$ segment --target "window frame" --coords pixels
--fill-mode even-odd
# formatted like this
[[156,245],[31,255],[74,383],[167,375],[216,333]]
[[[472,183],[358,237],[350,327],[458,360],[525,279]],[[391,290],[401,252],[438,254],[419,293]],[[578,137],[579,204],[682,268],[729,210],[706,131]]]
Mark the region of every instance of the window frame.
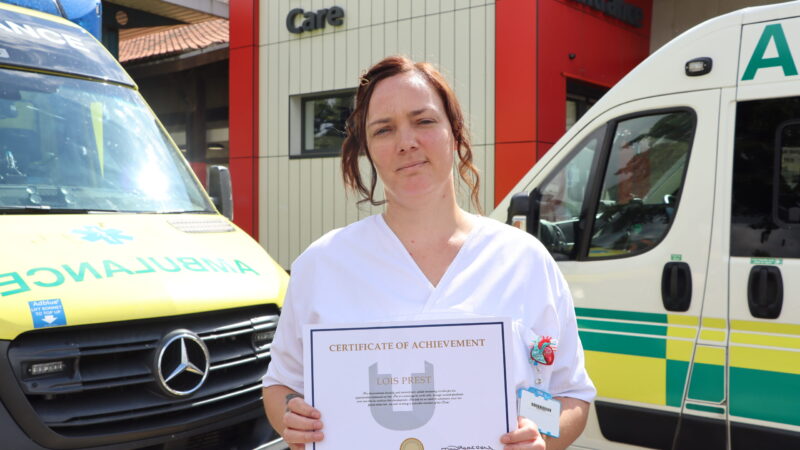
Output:
[[592,108],[612,87],[606,86],[567,76],[566,78],[565,103],[565,110],[567,109],[566,104],[570,101],[576,102],[576,113],[575,122],[570,126],[566,126],[566,116],[565,119],[565,130],[569,130]]
[[[666,228],[662,237],[654,246],[639,251],[618,255],[589,257],[589,250],[591,246],[592,231],[594,226],[602,192],[602,186],[609,161],[614,134],[619,123],[640,117],[681,112],[688,112],[693,123],[686,155],[687,161],[683,169],[680,193],[675,205],[674,217],[677,217],[680,206],[697,131],[697,112],[688,105],[678,107],[658,108],[639,111],[622,115],[606,121],[589,132],[579,137],[578,143],[602,127],[606,127],[604,136],[592,163],[590,175],[579,218],[579,231],[580,235],[576,237],[576,248],[575,258],[570,261],[600,261],[626,258],[640,255],[658,247],[670,232],[675,220],[671,221]],[[582,149],[576,148],[570,151],[558,164],[550,176],[546,177],[538,187],[540,190],[557,172],[562,170],[576,155]]]
[[[608,136],[608,126],[609,122],[605,122],[585,134],[573,139],[577,144],[566,156],[556,163],[553,170],[538,184],[537,189],[542,193],[542,188],[549,184],[559,173],[563,172],[566,168],[586,147],[579,146],[596,133],[598,133],[598,144],[591,161],[589,169],[589,175],[580,208],[577,227],[580,231],[580,235],[575,238],[573,253],[575,253],[575,258],[566,260],[557,258],[548,248],[548,252],[558,261],[579,261],[581,254],[581,243],[583,236],[587,217],[587,199],[591,192],[591,187],[596,181],[597,174],[594,168],[598,166]],[[541,216],[541,202],[538,206],[540,218]]]
[[[289,158],[293,159],[319,158],[332,157],[339,157],[341,154],[341,149],[311,150],[306,150],[306,133],[305,126],[306,102],[311,101],[324,99],[350,97],[353,101],[353,107],[355,102],[356,89],[352,88],[304,94],[290,96],[290,104],[289,125],[290,133],[298,133],[300,138],[292,139],[290,135]],[[299,142],[299,149],[293,150],[291,142]],[[298,125],[292,125],[292,118],[297,118]],[[296,111],[299,114],[292,114],[292,110]]]
[[780,189],[780,180],[782,164],[781,156],[783,151],[781,146],[783,129],[793,125],[800,125],[800,119],[796,118],[792,118],[782,122],[776,127],[776,132],[774,142],[773,182],[772,197],[772,219],[776,225],[789,230],[793,230],[800,229],[800,223],[786,222],[781,219],[778,213]]

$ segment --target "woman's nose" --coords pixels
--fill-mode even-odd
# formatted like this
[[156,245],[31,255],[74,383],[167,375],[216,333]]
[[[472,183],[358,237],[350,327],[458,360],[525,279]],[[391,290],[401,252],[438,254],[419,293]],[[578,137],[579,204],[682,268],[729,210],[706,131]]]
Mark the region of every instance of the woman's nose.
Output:
[[400,152],[409,151],[417,148],[417,141],[416,134],[412,127],[407,126],[403,126],[398,128],[398,136],[399,140],[398,145]]

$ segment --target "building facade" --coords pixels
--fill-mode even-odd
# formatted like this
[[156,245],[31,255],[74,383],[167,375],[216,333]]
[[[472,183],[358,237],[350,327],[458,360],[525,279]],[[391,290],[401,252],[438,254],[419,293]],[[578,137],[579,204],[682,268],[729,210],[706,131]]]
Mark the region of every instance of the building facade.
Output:
[[330,230],[383,210],[379,207],[360,204],[343,189],[337,149],[343,137],[343,127],[360,74],[385,56],[399,54],[436,64],[454,88],[469,122],[476,165],[481,173],[481,200],[487,213],[509,193],[520,178],[597,99],[654,50],[690,26],[715,15],[763,1],[692,2],[685,0],[376,0],[240,0],[230,4],[231,35],[230,54],[230,164],[234,185],[236,223],[257,238],[272,256],[286,268],[313,241]]

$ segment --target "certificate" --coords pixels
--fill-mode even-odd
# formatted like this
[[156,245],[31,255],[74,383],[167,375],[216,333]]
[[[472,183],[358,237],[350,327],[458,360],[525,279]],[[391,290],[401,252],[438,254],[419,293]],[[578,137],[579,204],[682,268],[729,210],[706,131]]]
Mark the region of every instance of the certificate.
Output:
[[362,325],[306,326],[304,343],[305,399],[322,413],[325,439],[311,446],[314,450],[369,450],[382,449],[416,450],[501,449],[500,436],[516,427],[516,402],[508,366],[512,333],[509,319],[483,318],[461,320],[404,322]]

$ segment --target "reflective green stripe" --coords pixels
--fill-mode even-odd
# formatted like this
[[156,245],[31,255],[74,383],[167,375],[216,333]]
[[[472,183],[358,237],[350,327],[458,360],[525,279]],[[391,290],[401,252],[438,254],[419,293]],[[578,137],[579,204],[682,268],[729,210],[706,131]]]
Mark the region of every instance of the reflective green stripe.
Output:
[[717,365],[698,363],[693,364],[691,381],[688,398],[696,400],[701,400],[715,402],[721,402],[724,398],[724,370],[723,366]]
[[579,329],[590,329],[616,331],[641,334],[645,334],[665,336],[667,335],[667,327],[658,325],[648,325],[627,323],[602,321],[586,319],[578,319],[577,321]]
[[731,367],[730,372],[730,415],[800,426],[800,388],[800,375]]
[[637,321],[661,323],[666,324],[667,322],[667,314],[662,314],[613,310],[586,308],[575,308],[576,315],[580,317],[588,317]]
[[578,331],[585,351],[587,350],[659,358],[666,358],[666,340],[659,338],[653,338],[586,331]]
[[671,406],[680,407],[682,402],[684,390],[684,385],[686,381],[689,363],[686,361],[669,360],[668,358],[666,366],[667,375],[666,380],[666,405]]
[[687,403],[686,408],[689,409],[707,412],[722,414],[726,411],[722,408],[710,406]]

